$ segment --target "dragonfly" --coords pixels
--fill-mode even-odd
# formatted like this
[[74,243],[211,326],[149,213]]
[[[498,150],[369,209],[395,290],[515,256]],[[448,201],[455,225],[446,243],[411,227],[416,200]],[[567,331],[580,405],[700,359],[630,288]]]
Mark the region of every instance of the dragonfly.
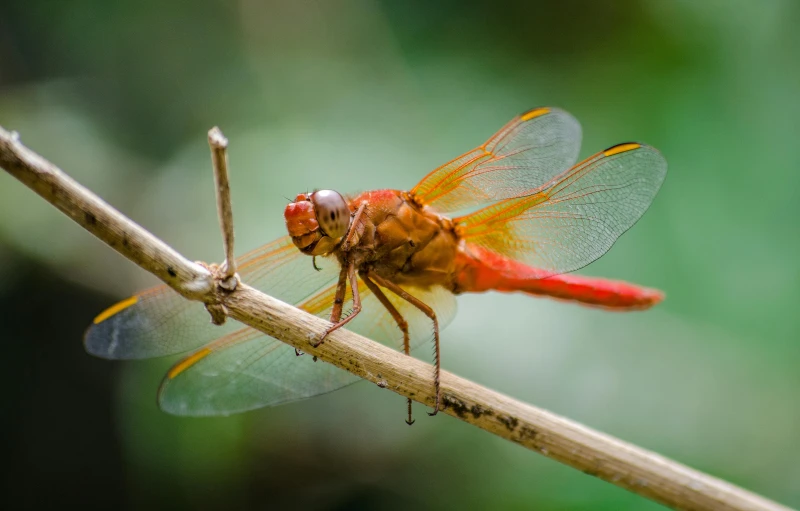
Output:
[[[601,257],[648,209],[666,176],[667,162],[658,150],[639,142],[620,143],[576,163],[581,141],[581,126],[572,115],[555,107],[538,107],[517,115],[483,144],[433,170],[410,190],[375,190],[347,196],[330,189],[298,194],[284,209],[288,234],[237,259],[240,277],[251,286],[308,312],[330,320],[331,325],[309,341],[316,346],[341,326],[410,354],[419,344],[432,341],[434,366],[432,380],[435,398],[432,416],[441,408],[440,372],[441,368],[440,331],[454,318],[458,293],[517,292],[616,311],[646,310],[664,299],[662,291],[620,281],[570,274]],[[219,326],[210,325],[204,305],[186,300],[165,284],[141,292],[105,310],[95,318],[84,339],[88,353],[108,359],[140,359],[185,353],[163,378],[158,395],[159,407],[172,414],[202,416],[226,415],[299,400],[341,388],[360,379],[332,365],[321,363],[254,329],[232,322]],[[406,422],[413,423],[410,398]]]

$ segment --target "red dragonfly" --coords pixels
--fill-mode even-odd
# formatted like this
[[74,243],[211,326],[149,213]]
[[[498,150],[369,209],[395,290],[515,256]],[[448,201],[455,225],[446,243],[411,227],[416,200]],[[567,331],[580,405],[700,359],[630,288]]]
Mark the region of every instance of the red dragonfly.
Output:
[[[328,334],[343,325],[370,338],[395,346],[401,343],[406,354],[432,336],[435,352],[435,413],[440,409],[440,330],[450,322],[456,310],[455,295],[463,292],[515,291],[619,311],[647,309],[664,299],[662,292],[627,283],[566,274],[600,258],[647,210],[666,176],[667,164],[658,150],[640,143],[620,143],[575,164],[580,146],[581,126],[570,114],[555,108],[535,108],[515,117],[485,143],[432,171],[410,191],[378,190],[347,197],[329,189],[299,195],[284,209],[288,235],[249,253],[238,260],[240,276],[248,284],[311,313],[331,319],[332,325],[311,343],[321,343]],[[97,316],[85,337],[86,350],[95,355],[113,359],[140,359],[196,350],[171,367],[159,390],[159,404],[163,410],[180,415],[224,415],[296,400],[335,390],[358,380],[356,376],[328,364],[318,364],[283,343],[232,321],[221,327],[210,325],[203,304],[187,301],[164,284],[120,302]],[[352,303],[350,314],[343,314],[344,304]],[[407,422],[412,423],[410,399]]]

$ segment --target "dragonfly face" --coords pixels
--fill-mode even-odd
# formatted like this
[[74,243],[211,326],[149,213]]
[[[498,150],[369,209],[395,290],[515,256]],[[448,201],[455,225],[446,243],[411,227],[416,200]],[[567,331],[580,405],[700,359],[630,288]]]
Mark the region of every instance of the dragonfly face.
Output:
[[350,210],[347,202],[341,194],[332,190],[319,190],[309,194],[298,194],[294,202],[287,205],[284,212],[286,225],[293,242],[303,253],[314,256],[328,254],[335,248],[349,228],[351,219]]

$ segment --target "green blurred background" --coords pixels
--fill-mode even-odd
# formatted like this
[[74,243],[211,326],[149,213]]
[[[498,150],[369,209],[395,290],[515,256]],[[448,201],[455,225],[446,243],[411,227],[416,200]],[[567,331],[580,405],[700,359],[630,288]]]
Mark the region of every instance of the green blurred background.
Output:
[[[575,114],[584,127],[583,157],[620,141],[641,140],[662,149],[670,165],[668,179],[647,215],[586,273],[624,279],[666,290],[667,301],[647,313],[613,314],[522,296],[492,294],[460,297],[458,317],[444,333],[443,364],[448,370],[670,457],[792,506],[800,506],[800,256],[800,30],[800,1],[769,1],[456,2],[196,0],[192,2],[9,0],[0,17],[0,125],[20,132],[23,141],[192,259],[222,259],[205,131],[219,124],[231,141],[232,183],[239,253],[282,235],[284,198],[315,187],[349,192],[385,187],[409,188],[429,170],[481,142],[515,114],[535,105],[557,105]],[[178,419],[157,410],[154,393],[168,362],[113,363],[88,357],[81,346],[82,331],[104,307],[154,280],[96,240],[8,175],[0,172],[0,295],[3,393],[4,463],[16,475],[4,478],[3,499],[21,507],[72,502],[111,508],[231,509],[241,507],[331,509],[397,508],[658,509],[658,505],[445,416],[428,419],[419,405],[414,427],[405,426],[403,398],[365,383],[303,402],[222,419]]]

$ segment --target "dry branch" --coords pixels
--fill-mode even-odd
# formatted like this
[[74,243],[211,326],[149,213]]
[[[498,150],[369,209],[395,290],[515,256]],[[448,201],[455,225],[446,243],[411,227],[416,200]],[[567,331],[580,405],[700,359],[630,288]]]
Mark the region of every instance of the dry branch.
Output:
[[[187,297],[221,309],[229,316],[309,354],[430,407],[434,401],[430,365],[346,330],[337,330],[315,349],[309,342],[329,326],[328,322],[264,294],[244,284],[229,292],[223,287],[224,275],[213,275],[200,265],[191,262],[72,180],[52,164],[23,146],[14,135],[0,128],[0,165],[10,173],[104,242]],[[589,474],[673,508],[704,510],[788,510],[784,506],[641,448],[614,438],[552,413],[518,401],[447,372],[441,372],[441,387],[448,414]],[[226,165],[225,140],[221,133],[212,131],[209,135],[215,169]],[[229,203],[226,221],[223,204],[219,208],[226,245],[226,256],[232,259],[227,251],[233,242],[229,198],[222,198]]]

